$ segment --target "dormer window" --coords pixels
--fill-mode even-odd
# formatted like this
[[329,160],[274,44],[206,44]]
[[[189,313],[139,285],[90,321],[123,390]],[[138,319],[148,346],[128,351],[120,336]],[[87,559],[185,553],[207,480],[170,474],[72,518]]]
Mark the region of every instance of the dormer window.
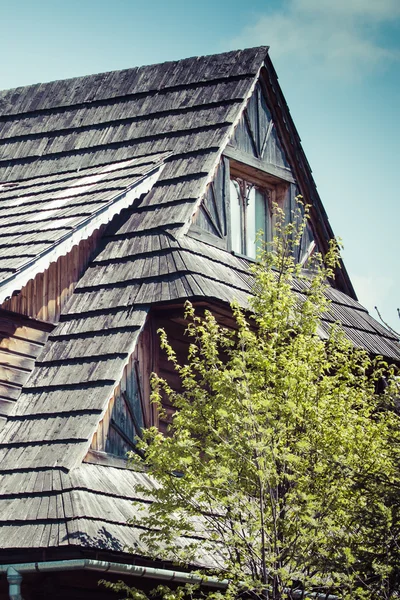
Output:
[[[256,258],[258,249],[262,241],[271,241],[271,236],[272,222],[271,207],[273,200],[273,189],[262,188],[253,183],[239,177],[231,178],[230,185],[230,219],[231,241],[231,250],[238,253],[245,255],[251,258]],[[263,231],[263,240],[258,238],[257,233]]]

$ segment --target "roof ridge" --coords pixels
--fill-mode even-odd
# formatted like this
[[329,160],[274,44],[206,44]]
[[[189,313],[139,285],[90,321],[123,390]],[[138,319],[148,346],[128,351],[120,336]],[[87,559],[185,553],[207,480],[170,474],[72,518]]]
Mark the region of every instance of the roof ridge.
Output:
[[150,63],[150,64],[135,65],[131,67],[100,72],[74,76],[65,78],[27,84],[10,88],[0,89],[0,103],[2,93],[15,92],[32,88],[50,85],[61,82],[69,82],[91,78],[95,78],[107,76],[113,74],[120,74],[132,72],[136,72],[142,69],[153,68],[157,66],[176,65],[198,60],[207,59],[211,57],[225,57],[232,56],[239,53],[249,53],[253,52],[259,54],[263,52],[266,56],[270,47],[266,45],[226,51],[225,52],[200,55],[195,55],[181,59]]
[[45,83],[39,83],[0,91],[0,116],[5,117],[9,115],[19,116],[23,114],[52,109],[66,109],[76,105],[86,105],[105,99],[121,98],[133,94],[147,94],[174,87],[178,85],[186,87],[196,83],[206,83],[210,81],[222,81],[245,75],[254,75],[265,61],[267,54],[267,47],[255,48],[161,63],[128,69],[53,81]]

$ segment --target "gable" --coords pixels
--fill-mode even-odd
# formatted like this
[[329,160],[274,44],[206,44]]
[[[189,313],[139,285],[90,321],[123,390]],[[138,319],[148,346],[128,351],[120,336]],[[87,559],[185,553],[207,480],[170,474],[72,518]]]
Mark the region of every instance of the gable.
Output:
[[[295,177],[295,172],[291,169],[288,157],[279,138],[277,127],[267,102],[265,89],[261,78],[257,83],[226,146],[222,157],[191,226],[190,233],[223,248],[255,259],[260,244],[257,240],[257,233],[262,229],[266,243],[272,241],[274,233],[274,205],[283,210],[287,223],[293,219],[297,206],[296,197],[300,195],[300,190]],[[307,224],[298,251],[297,260],[304,265],[312,253],[319,250],[319,246],[311,218]]]
[[206,194],[193,218],[193,224],[190,231],[195,233],[197,229],[210,234],[214,237],[214,243],[224,248],[228,247],[229,224],[228,226],[229,210],[229,162],[221,158],[213,179],[207,187]]
[[[258,82],[244,110],[241,118],[229,143],[234,148],[258,159],[264,164],[279,167],[290,170],[289,162],[278,136],[277,129],[260,82]],[[293,177],[293,173],[289,173]]]
[[[156,349],[154,336],[155,332],[148,321],[146,326],[140,332],[134,350],[125,366],[120,380],[113,391],[103,415],[92,438],[89,451],[84,460],[91,462],[93,454],[100,452],[118,456],[125,460],[127,452],[135,450],[135,438],[141,435],[142,427],[149,427],[157,424],[155,407],[150,404],[150,375],[156,368],[154,361]],[[150,353],[149,348],[153,349]]]

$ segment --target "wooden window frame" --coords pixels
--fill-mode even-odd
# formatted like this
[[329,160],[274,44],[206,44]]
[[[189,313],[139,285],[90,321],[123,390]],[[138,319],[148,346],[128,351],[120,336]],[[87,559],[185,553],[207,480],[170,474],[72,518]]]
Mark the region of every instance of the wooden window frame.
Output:
[[[231,158],[229,161],[229,181],[233,181],[244,182],[265,193],[267,205],[266,209],[272,216],[272,207],[274,203],[283,208],[285,197],[288,192],[290,184],[296,181],[291,177],[281,178],[275,174],[260,168],[261,164],[256,166]],[[231,201],[227,202],[227,211],[229,215],[227,220],[228,224],[228,245],[229,249],[232,253],[246,257],[247,259],[254,260],[254,258],[246,253],[246,243],[247,235],[245,218],[241,224],[242,252],[233,249],[232,244],[231,215]],[[274,231],[274,219],[271,215],[270,229]],[[244,217],[246,211],[244,206]],[[229,194],[226,195],[228,200]]]

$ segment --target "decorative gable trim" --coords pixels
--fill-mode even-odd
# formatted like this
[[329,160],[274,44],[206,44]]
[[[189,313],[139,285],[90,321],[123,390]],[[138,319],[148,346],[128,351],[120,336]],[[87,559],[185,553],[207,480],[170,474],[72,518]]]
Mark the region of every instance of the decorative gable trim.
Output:
[[259,158],[253,157],[247,154],[242,150],[229,146],[225,150],[223,154],[234,162],[247,165],[251,169],[255,169],[262,172],[263,174],[271,176],[271,181],[277,183],[283,181],[290,183],[297,183],[294,178],[290,169],[260,160]]

